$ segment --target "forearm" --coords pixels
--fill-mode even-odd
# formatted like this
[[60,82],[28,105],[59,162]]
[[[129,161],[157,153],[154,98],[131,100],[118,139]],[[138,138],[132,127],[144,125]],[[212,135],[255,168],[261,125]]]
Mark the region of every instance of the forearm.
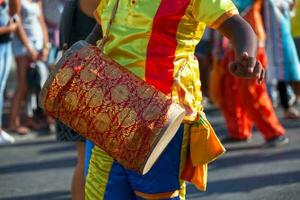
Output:
[[48,44],[49,43],[49,39],[47,27],[44,20],[41,20],[41,24],[43,35],[44,46]]
[[251,27],[241,16],[237,15],[236,15],[227,20],[223,23],[222,23],[218,29],[219,32],[229,39],[235,50],[237,55],[241,55],[245,52],[247,52],[249,56],[254,57],[256,57],[257,45],[257,40],[256,35]]
[[9,12],[11,16],[15,15],[15,14],[20,12],[21,9],[20,0],[9,0]]
[[85,40],[90,44],[91,44],[95,45],[97,41],[101,39],[102,31],[100,25],[96,24],[91,32],[87,37]]
[[47,27],[44,19],[42,6],[42,2],[40,0],[39,4],[40,12],[41,13],[38,19],[39,19],[39,22],[41,26],[43,34],[43,38],[44,46],[47,45],[48,45],[49,41],[49,39]]
[[11,31],[9,27],[0,27],[0,35],[4,34],[11,33]]
[[18,25],[17,31],[16,32],[19,39],[25,47],[28,50],[33,47],[30,46],[30,42],[24,29],[22,24],[20,20],[16,23],[20,23]]

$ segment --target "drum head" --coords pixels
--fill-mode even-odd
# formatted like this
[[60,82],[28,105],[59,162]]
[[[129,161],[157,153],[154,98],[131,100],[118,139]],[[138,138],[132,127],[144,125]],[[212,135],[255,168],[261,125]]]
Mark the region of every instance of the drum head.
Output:
[[164,150],[173,138],[174,137],[182,122],[184,118],[186,113],[185,110],[178,105],[173,103],[173,105],[172,103],[168,112],[168,122],[166,126],[161,132],[162,132],[162,136],[153,150],[150,155],[142,171],[143,175],[147,173],[152,167]]

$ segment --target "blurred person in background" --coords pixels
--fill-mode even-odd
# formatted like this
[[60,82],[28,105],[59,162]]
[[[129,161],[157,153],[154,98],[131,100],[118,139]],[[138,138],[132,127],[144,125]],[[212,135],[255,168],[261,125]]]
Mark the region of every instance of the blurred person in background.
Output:
[[[99,4],[100,0],[68,0],[65,5],[64,10],[61,17],[60,28],[60,46],[62,49],[66,49],[76,42],[85,39],[92,30],[96,23],[93,15],[94,11],[98,4]],[[80,135],[59,121],[56,121],[56,132],[58,141],[67,141],[76,143],[77,155],[77,163],[74,170],[71,188],[72,198],[74,200],[84,200],[84,193],[85,181],[84,177],[85,157],[85,138]]]
[[283,108],[284,114],[284,119],[300,119],[300,115],[299,111],[294,108],[289,101],[291,96],[295,95],[294,94],[290,95],[288,88],[289,83],[293,88],[296,96],[300,96],[300,67],[299,60],[296,49],[295,44],[292,37],[291,30],[291,24],[290,20],[291,10],[293,8],[294,2],[293,0],[264,0],[264,19],[266,27],[267,37],[266,43],[268,59],[268,66],[267,81],[271,84],[276,80],[280,101],[281,107]]
[[67,0],[42,0],[43,2],[43,10],[44,16],[48,31],[49,43],[50,41],[51,46],[49,50],[49,54],[48,58],[47,63],[50,68],[54,67],[55,61],[56,61],[59,50],[59,25],[64,7],[64,5]]
[[[299,59],[300,57],[300,0],[296,0],[295,3],[294,12],[292,18],[291,25],[292,23],[292,33],[296,47],[298,56]],[[299,93],[296,97],[296,103],[299,104],[300,104],[300,95]],[[300,86],[298,83],[298,87]],[[297,89],[300,90],[300,88]]]
[[6,83],[9,73],[11,65],[12,58],[11,41],[12,34],[16,31],[17,27],[17,23],[15,20],[17,19],[11,18],[9,15],[8,2],[7,0],[0,0],[0,145],[3,144],[7,144],[12,143],[16,140],[13,140],[15,139],[2,129],[2,118],[3,112],[2,114],[4,100],[3,95]]
[[209,79],[209,93],[210,99],[215,106],[219,107],[221,102],[224,97],[222,93],[223,79],[222,77],[225,75],[227,69],[225,69],[221,66],[225,51],[227,48],[229,44],[229,40],[218,32],[214,32],[213,34],[212,53],[212,67]]
[[[225,55],[222,62],[223,67],[225,72],[223,76],[221,93],[223,97],[219,105],[225,118],[228,132],[228,137],[222,140],[225,142],[246,141],[252,138],[253,123],[258,129],[265,139],[265,145],[270,146],[277,146],[288,143],[288,138],[284,135],[285,131],[279,121],[273,108],[271,99],[269,98],[265,82],[259,84],[257,81],[248,79],[243,79],[233,76],[227,69],[231,62],[235,60],[235,52],[230,44],[225,51]],[[265,49],[265,42],[266,36],[263,22],[262,13],[263,0],[233,0],[243,17],[252,27],[256,34],[258,39],[257,58],[262,64],[262,65],[266,70],[267,61]]]
[[209,98],[210,100],[209,93],[209,85],[210,81],[209,80],[212,62],[212,41],[213,37],[212,36],[212,29],[206,28],[204,32],[203,36],[201,40],[197,45],[195,51],[195,56],[197,57],[199,64],[200,73],[201,85],[201,90],[203,94],[203,98],[202,101],[204,108],[209,102]]
[[23,126],[21,122],[20,112],[25,99],[27,98],[28,85],[27,78],[27,71],[30,65],[34,62],[38,60],[46,60],[48,55],[49,47],[47,30],[43,15],[42,6],[42,0],[20,0],[21,5],[20,9],[17,14],[19,21],[17,32],[13,40],[13,52],[15,56],[17,65],[17,83],[13,99],[10,122],[10,131],[15,132],[19,134],[27,134],[30,128],[37,130],[41,128],[38,123],[34,121],[33,117],[27,115]]
[[[55,65],[55,63],[57,60],[59,56],[59,26],[61,18],[62,13],[64,8],[64,5],[67,0],[42,0],[43,2],[43,8],[44,18],[47,26],[48,34],[50,45],[49,51],[48,58],[46,62],[47,66],[50,71],[54,69]],[[50,133],[54,133],[56,131],[55,128],[55,121],[52,117],[48,116],[45,116],[44,112],[39,108],[39,112],[40,116],[41,119],[48,124]]]

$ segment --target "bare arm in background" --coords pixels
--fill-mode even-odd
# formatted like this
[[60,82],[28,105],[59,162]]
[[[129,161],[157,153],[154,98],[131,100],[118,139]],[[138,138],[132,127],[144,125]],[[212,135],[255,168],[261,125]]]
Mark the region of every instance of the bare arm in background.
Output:
[[30,55],[31,59],[35,60],[37,57],[37,52],[29,45],[29,41],[22,25],[20,16],[21,8],[21,0],[10,0],[9,3],[9,12],[11,16],[19,16],[16,21],[17,27],[17,28],[16,32],[20,40],[28,51]]
[[40,1],[38,2],[39,6],[40,14],[39,18],[39,22],[42,28],[43,36],[43,40],[44,46],[41,53],[41,57],[40,59],[45,61],[47,59],[49,51],[49,40],[47,27],[45,22],[43,12],[42,5],[42,1]]
[[17,24],[15,23],[14,23],[11,19],[5,28],[5,26],[1,27],[0,28],[0,35],[5,34],[7,34],[15,32],[17,28]]
[[9,0],[9,12],[11,16],[15,15],[15,14],[20,12],[21,8],[21,5],[20,0]]
[[29,40],[25,31],[22,24],[22,19],[20,14],[21,10],[21,5],[20,0],[11,0],[9,1],[10,9],[10,14],[14,16],[17,16],[16,21],[16,22],[18,26],[16,33],[20,40],[27,50],[31,59],[34,60],[36,60],[38,55],[37,51],[32,47],[31,46]]

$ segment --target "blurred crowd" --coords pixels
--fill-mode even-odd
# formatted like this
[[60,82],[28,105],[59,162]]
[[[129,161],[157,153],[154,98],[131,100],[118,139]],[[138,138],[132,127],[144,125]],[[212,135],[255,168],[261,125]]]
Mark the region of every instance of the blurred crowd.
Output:
[[[251,80],[236,78],[229,73],[228,68],[235,57],[233,49],[234,44],[230,44],[228,40],[213,30],[207,28],[201,41],[195,50],[195,57],[198,59],[200,66],[204,107],[213,105],[219,108],[224,116],[227,125],[228,135],[223,142],[238,141],[247,141],[251,139],[252,125],[256,126],[266,140],[270,141],[270,146],[288,142],[285,132],[276,115],[274,108],[280,107],[283,118],[289,120],[300,120],[300,114],[295,105],[300,104],[300,66],[299,62],[300,50],[300,1],[286,0],[258,0],[254,1],[246,0],[234,0],[240,13],[256,32],[258,39],[257,57],[263,65],[266,71],[266,79],[261,83]],[[32,131],[59,132],[73,132],[45,114],[38,106],[38,95],[51,70],[61,54],[62,49],[87,36],[96,23],[92,13],[99,1],[97,0],[75,1],[76,13],[63,20],[63,27],[60,23],[63,13],[65,3],[71,3],[66,0],[20,0],[20,9],[14,8],[14,4],[7,0],[0,0],[0,145],[14,143],[14,134],[25,135]],[[15,74],[10,76],[15,78],[15,88],[12,96],[5,90],[10,71]],[[79,159],[84,159],[84,146],[77,145]],[[67,141],[85,141],[74,133],[70,133],[72,138]],[[11,70],[12,63],[16,63],[15,70]],[[3,106],[9,113],[3,114]],[[58,138],[67,136],[58,133]],[[79,166],[78,170],[82,170],[83,166]],[[67,35],[66,32],[73,32]],[[5,120],[1,118],[5,115]],[[2,125],[3,121],[7,122]]]
[[[22,0],[16,4],[12,1],[0,0],[0,46],[1,55],[0,53],[1,87],[1,116],[5,116],[5,120],[0,120],[6,122],[5,127],[1,128],[0,143],[13,143],[15,139],[7,133],[13,133],[21,135],[27,135],[31,130],[40,131],[49,129],[49,124],[51,123],[51,119],[45,115],[38,105],[38,94],[43,84],[46,80],[49,74],[49,70],[54,63],[58,52],[59,33],[58,29],[60,17],[64,6],[65,1],[49,0],[38,1]],[[15,78],[13,81],[15,86],[13,96],[5,89],[6,83],[10,72],[16,73],[11,76]],[[4,102],[8,102],[9,110],[8,115],[2,115]],[[15,70],[11,70],[12,63],[15,63]]]

